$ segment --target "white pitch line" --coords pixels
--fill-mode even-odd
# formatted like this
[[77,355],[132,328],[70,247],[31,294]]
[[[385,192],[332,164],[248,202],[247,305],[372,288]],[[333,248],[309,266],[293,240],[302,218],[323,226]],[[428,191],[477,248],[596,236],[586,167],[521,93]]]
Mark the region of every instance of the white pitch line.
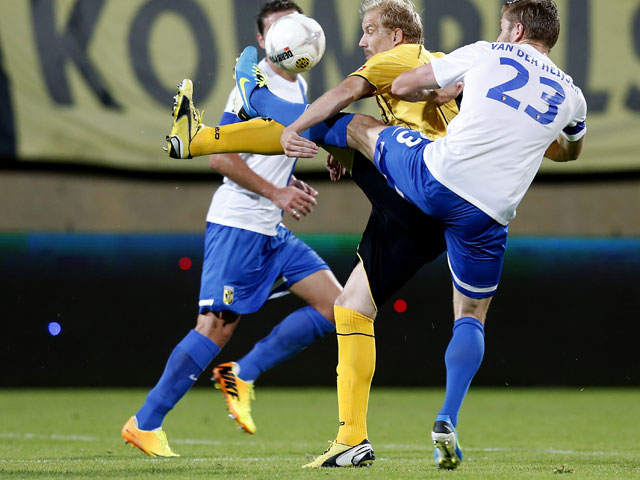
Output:
[[15,439],[24,439],[47,440],[81,441],[90,442],[99,440],[96,437],[84,435],[69,435],[51,434],[47,435],[43,434],[25,433],[0,433],[0,438]]
[[[495,452],[514,452],[545,453],[557,455],[570,455],[601,456],[619,454],[618,451],[607,452],[601,451],[581,451],[549,448],[541,449],[485,447],[486,448],[475,448],[465,448],[465,452],[484,452],[488,453]],[[99,441],[99,437],[83,435],[42,434],[27,433],[0,432],[0,439],[46,440],[59,441],[69,441],[92,442]],[[190,445],[234,446],[262,446],[263,442],[247,440],[231,440],[225,441],[201,439],[172,439],[171,444]],[[415,450],[429,452],[432,447],[426,444],[395,444],[375,444],[379,450]],[[298,446],[313,450],[323,442],[299,442]],[[281,442],[269,442],[270,446],[285,446],[289,443]],[[252,461],[252,458],[245,458]],[[226,457],[222,459],[232,459]]]

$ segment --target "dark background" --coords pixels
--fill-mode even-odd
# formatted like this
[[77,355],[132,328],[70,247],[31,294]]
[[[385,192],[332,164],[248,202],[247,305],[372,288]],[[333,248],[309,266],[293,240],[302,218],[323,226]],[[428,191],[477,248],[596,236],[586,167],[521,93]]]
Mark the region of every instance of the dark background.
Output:
[[[3,321],[0,345],[0,385],[5,386],[152,386],[161,373],[170,351],[195,324],[199,286],[203,236],[192,234],[172,235],[52,234],[0,234],[0,260]],[[488,313],[485,360],[473,383],[477,385],[545,386],[640,385],[640,367],[636,347],[640,329],[635,308],[638,298],[637,275],[640,270],[640,240],[519,238],[510,239],[500,288]],[[376,323],[377,363],[374,385],[440,386],[444,384],[443,354],[451,333],[451,284],[445,257],[424,268],[380,311]],[[335,385],[336,337],[330,334],[287,362],[262,375],[259,385]],[[260,312],[244,317],[234,336],[213,363],[239,359],[283,317],[303,304],[291,295],[268,303]],[[353,265],[357,236],[301,236],[326,259],[341,282],[345,281]],[[409,306],[404,314],[394,311],[393,301],[403,298]],[[47,325],[54,320],[63,327],[59,336],[50,336]],[[178,268],[181,257],[189,257],[194,264],[188,271]],[[211,375],[205,371],[198,383],[206,385]]]

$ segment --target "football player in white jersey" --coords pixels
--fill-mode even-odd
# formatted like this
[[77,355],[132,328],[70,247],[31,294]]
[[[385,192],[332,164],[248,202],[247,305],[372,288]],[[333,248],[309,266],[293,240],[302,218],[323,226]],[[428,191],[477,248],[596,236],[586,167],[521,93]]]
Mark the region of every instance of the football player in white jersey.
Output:
[[[447,374],[445,400],[433,426],[434,457],[438,468],[457,468],[462,459],[456,428],[460,407],[484,355],[484,325],[489,304],[497,289],[503,262],[509,223],[535,175],[544,157],[560,162],[575,160],[580,154],[584,139],[587,108],[584,96],[569,76],[556,66],[547,55],[558,39],[560,26],[557,8],[553,0],[515,0],[505,4],[502,9],[501,32],[496,43],[480,42],[460,48],[450,54],[402,74],[393,81],[392,93],[407,100],[418,101],[430,95],[431,90],[464,81],[465,89],[460,112],[449,124],[447,136],[432,141],[420,132],[401,127],[386,127],[371,117],[356,115],[346,127],[348,145],[364,153],[402,196],[442,223],[453,285],[454,332],[445,355]],[[326,119],[327,112],[312,106],[282,133],[282,144],[289,155],[308,157],[315,155],[318,146],[297,134]]]
[[[292,313],[281,322],[241,360],[216,366],[214,376],[225,397],[230,412],[245,431],[254,433],[256,428],[251,416],[250,405],[254,380],[264,371],[294,355],[320,337],[335,330],[333,305],[342,288],[325,262],[309,247],[290,232],[281,222],[284,210],[298,220],[312,210],[317,192],[292,176],[297,158],[278,155],[219,154],[210,156],[210,165],[225,176],[223,185],[215,192],[207,216],[204,258],[197,324],[176,347],[170,356],[160,380],[149,393],[143,406],[123,427],[122,434],[126,442],[153,456],[175,456],[161,427],[166,415],[184,395],[231,337],[241,315],[257,312],[270,296],[277,296],[288,290],[307,302],[307,306]],[[266,58],[259,66],[269,73],[269,87],[275,94],[294,102],[306,102],[306,81],[296,75],[276,69]],[[274,0],[265,4],[258,15],[258,43],[264,48],[264,37],[269,27],[280,17],[301,10],[297,4],[288,0]],[[234,90],[231,94],[220,125],[239,121],[233,111]]]

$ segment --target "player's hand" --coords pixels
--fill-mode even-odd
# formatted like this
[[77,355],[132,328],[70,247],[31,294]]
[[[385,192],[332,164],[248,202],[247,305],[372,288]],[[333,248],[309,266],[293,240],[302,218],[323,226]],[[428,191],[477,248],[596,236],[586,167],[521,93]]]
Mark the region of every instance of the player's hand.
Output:
[[300,136],[294,131],[288,128],[285,128],[281,136],[281,143],[286,155],[290,157],[311,158],[317,154],[318,150],[318,146],[313,142]]
[[330,181],[338,181],[342,176],[346,174],[346,167],[339,163],[331,153],[326,157],[325,165],[330,174]]
[[462,92],[464,88],[464,82],[456,82],[442,89],[433,90],[433,96],[430,100],[439,105],[445,104],[453,100],[459,96]]
[[288,185],[295,187],[312,196],[315,197],[318,195],[318,192],[313,188],[307,184],[303,181],[298,179],[293,175],[292,175]]
[[283,210],[290,213],[295,220],[300,220],[301,216],[305,216],[310,213],[317,202],[315,197],[318,193],[303,182],[298,181],[306,186],[310,190],[306,191],[296,186],[291,185],[283,188],[278,189],[272,199],[273,203]]

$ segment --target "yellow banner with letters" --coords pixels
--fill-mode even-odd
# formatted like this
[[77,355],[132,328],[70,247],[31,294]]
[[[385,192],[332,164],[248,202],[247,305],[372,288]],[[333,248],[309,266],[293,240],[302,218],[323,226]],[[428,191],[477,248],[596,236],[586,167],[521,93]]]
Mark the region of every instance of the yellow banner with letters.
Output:
[[[232,73],[236,55],[248,44],[257,45],[255,17],[263,1],[251,0],[0,0],[0,126],[0,155],[24,162],[37,161],[84,164],[142,171],[209,172],[207,159],[173,160],[162,151],[171,122],[170,112],[176,84],[184,77],[194,79],[196,105],[206,111],[205,124],[216,125],[233,84]],[[640,0],[557,0],[562,20],[562,33],[550,56],[584,91],[589,107],[587,139],[582,159],[567,166],[545,161],[541,171],[564,173],[629,171],[640,170]],[[357,0],[299,0],[301,7],[323,25],[327,36],[327,52],[321,63],[305,76],[310,83],[309,100],[313,100],[360,66],[364,59],[357,44],[361,34]],[[496,40],[502,0],[417,0],[424,22],[427,49],[447,52],[477,40]],[[374,99],[359,101],[352,110],[378,115]],[[297,168],[322,171],[324,161],[300,161]]]

